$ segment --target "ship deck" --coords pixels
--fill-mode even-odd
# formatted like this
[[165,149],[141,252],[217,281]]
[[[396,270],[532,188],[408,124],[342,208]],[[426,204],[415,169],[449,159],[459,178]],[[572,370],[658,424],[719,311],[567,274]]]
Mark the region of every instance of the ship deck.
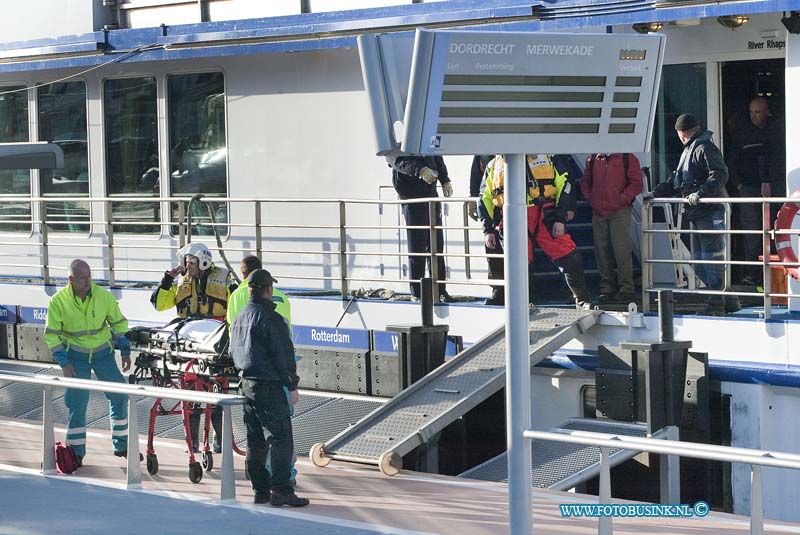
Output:
[[[184,444],[178,440],[160,439],[155,443],[161,470],[154,476],[143,470],[142,490],[125,490],[125,460],[112,456],[108,433],[89,432],[85,465],[73,475],[40,476],[41,427],[39,422],[5,418],[0,420],[0,533],[11,535],[39,535],[60,533],[135,534],[147,530],[178,535],[201,532],[204,528],[225,526],[226,533],[252,534],[284,529],[297,534],[449,533],[499,535],[508,532],[507,485],[405,471],[394,477],[383,476],[374,468],[338,463],[320,469],[301,459],[298,463],[298,493],[311,499],[311,506],[299,510],[252,504],[252,492],[244,474],[244,458],[235,456],[237,498],[233,504],[219,502],[219,471],[208,472],[199,484],[189,482]],[[713,512],[705,518],[614,518],[614,534],[748,534],[749,518]],[[562,519],[559,503],[597,503],[594,496],[535,489],[533,495],[535,534],[597,534],[596,519]],[[800,534],[800,525],[767,521],[766,534]],[[64,440],[64,429],[56,427],[56,440]]]

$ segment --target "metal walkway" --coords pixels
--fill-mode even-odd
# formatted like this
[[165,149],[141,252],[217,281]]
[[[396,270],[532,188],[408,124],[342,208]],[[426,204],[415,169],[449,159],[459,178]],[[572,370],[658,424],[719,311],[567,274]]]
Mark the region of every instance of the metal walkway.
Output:
[[[333,437],[385,403],[384,399],[370,397],[301,391],[300,402],[294,407],[293,424],[295,451],[298,456],[306,456],[313,444]],[[0,381],[0,416],[41,422],[43,397],[41,387],[29,384]],[[102,393],[92,391],[87,408],[86,425],[90,428],[108,431],[110,423],[108,402]],[[0,371],[33,374],[61,375],[60,368],[55,365],[6,359],[0,359]],[[184,437],[183,423],[180,415],[160,415],[156,421],[155,435],[164,438],[180,439]],[[235,406],[232,411],[234,430],[234,439],[238,445],[244,445],[246,438],[241,406]],[[63,390],[54,392],[54,423],[65,426],[67,422],[67,411],[63,401]],[[137,404],[138,420],[145,433],[153,401],[148,399],[142,399]]]
[[[448,425],[505,386],[505,327],[501,327],[396,396],[352,427],[344,431],[326,443],[315,445],[311,451],[311,459],[317,466],[326,466],[332,459],[376,465],[384,474],[393,475],[400,470],[403,456],[433,438]],[[571,340],[593,326],[603,312],[554,308],[533,308],[530,315],[530,345],[531,367],[535,365]]]
[[[600,452],[598,447],[534,440],[532,444],[532,459],[531,482],[534,487],[565,491],[600,474]],[[646,424],[627,423],[601,419],[571,418],[557,429],[583,431],[640,437],[647,437]],[[498,482],[508,482],[507,452],[495,457],[457,476],[464,478]],[[637,451],[613,448],[609,452],[609,460],[612,468],[638,455]],[[652,435],[652,438],[667,438],[661,430]]]

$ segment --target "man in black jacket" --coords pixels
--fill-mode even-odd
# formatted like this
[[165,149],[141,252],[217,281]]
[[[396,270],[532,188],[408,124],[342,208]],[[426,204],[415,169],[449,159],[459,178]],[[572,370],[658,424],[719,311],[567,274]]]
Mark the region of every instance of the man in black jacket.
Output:
[[[247,449],[246,466],[255,494],[254,501],[259,504],[268,502],[274,506],[302,507],[309,504],[308,499],[297,497],[290,484],[290,467],[294,447],[289,407],[298,401],[296,366],[292,341],[285,321],[276,311],[272,300],[274,279],[268,271],[260,269],[251,273],[248,283],[251,299],[235,319],[231,328],[231,354],[241,377],[240,392],[246,399],[244,407],[244,420],[247,430]],[[264,466],[268,450],[271,454],[272,478]],[[290,391],[288,401],[283,389],[284,385]],[[269,439],[265,439],[264,430],[268,432]]]
[[[660,184],[644,198],[682,196],[687,200],[686,216],[694,230],[709,231],[725,230],[725,205],[717,203],[698,203],[701,198],[726,196],[725,185],[728,179],[728,169],[719,150],[712,140],[712,132],[702,130],[694,114],[686,113],[678,117],[675,126],[676,132],[684,148],[672,180]],[[724,234],[696,234],[692,243],[692,259],[706,261],[720,261],[724,259],[725,247]],[[738,297],[732,296],[710,295],[706,304],[697,314],[719,316],[741,309]],[[722,290],[724,286],[723,269],[722,264],[695,264],[693,269],[709,290]]]
[[[439,156],[415,156],[397,152],[386,156],[389,165],[393,171],[393,184],[400,200],[437,197],[436,181],[441,183],[445,197],[453,196],[453,188],[443,158]],[[433,273],[430,256],[409,256],[411,291],[414,298],[420,299],[420,279],[424,277],[426,262],[431,276]],[[427,203],[402,204],[406,226],[429,226],[429,207]],[[409,253],[431,253],[430,233],[429,229],[407,229],[407,245]],[[445,258],[439,255],[436,259],[439,279],[446,279]],[[444,244],[444,232],[440,229],[436,231],[437,253],[442,253]],[[451,300],[444,284],[439,284],[439,298],[443,303]],[[442,226],[441,205],[437,203],[436,210],[436,226]]]

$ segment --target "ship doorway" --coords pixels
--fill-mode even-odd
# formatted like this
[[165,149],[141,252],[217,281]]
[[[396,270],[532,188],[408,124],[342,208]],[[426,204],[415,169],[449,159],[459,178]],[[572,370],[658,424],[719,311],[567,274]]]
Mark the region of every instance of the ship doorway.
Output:
[[[753,98],[762,97],[767,101],[769,108],[769,120],[784,125],[785,111],[785,59],[779,59],[738,61],[723,62],[720,66],[720,87],[722,143],[723,154],[730,172],[727,188],[729,196],[738,196],[737,185],[739,181],[736,170],[737,147],[742,145],[736,139],[750,123],[749,106]],[[731,243],[731,252],[734,259],[753,260],[757,258],[746,258],[743,235],[733,236]],[[733,205],[732,224],[735,229],[741,229],[740,205]],[[742,266],[733,266],[732,278],[735,284],[747,274]],[[783,161],[777,164],[777,169],[785,169],[785,146],[776,152],[782,155]]]

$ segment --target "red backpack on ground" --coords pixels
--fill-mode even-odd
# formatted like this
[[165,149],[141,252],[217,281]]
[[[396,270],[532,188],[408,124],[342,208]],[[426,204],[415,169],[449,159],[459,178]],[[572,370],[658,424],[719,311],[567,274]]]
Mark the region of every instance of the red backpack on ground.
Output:
[[70,474],[76,471],[81,465],[81,461],[73,448],[59,441],[55,445],[55,457],[56,467],[59,473]]

